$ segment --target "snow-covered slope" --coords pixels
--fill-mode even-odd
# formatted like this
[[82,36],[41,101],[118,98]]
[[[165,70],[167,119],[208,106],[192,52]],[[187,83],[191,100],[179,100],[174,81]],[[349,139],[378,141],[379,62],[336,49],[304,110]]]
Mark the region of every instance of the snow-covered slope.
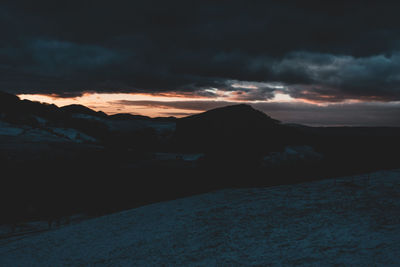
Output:
[[147,206],[82,222],[39,234],[0,240],[0,266],[7,266],[155,266],[245,266],[250,265],[295,266],[398,266],[400,260],[400,170],[375,172],[367,180],[367,175],[286,186],[264,188],[225,190]]
[[24,129],[20,127],[16,127],[9,124],[0,120],[0,135],[12,136],[16,136],[19,135],[24,132]]
[[[22,125],[15,125],[4,122],[0,120],[0,136],[8,136],[19,137],[24,138],[33,142],[62,142],[71,141],[77,143],[92,142],[96,142],[96,139],[81,132],[77,130],[72,128],[68,128],[52,127],[44,126],[44,123],[40,121],[43,126],[40,128],[35,128],[30,126]],[[44,120],[38,117],[37,118]]]

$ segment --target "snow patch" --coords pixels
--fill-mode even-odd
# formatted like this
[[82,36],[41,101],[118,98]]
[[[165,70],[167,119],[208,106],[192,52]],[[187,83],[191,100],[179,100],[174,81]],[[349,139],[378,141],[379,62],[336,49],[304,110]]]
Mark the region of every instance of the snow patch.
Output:
[[286,146],[283,152],[273,152],[264,157],[263,162],[264,160],[264,164],[278,164],[285,163],[291,161],[317,161],[322,159],[323,155],[317,152],[315,152],[313,148],[309,146]]
[[97,140],[96,139],[85,134],[81,132],[74,129],[68,128],[64,128],[50,127],[51,131],[66,138],[67,138],[72,141],[79,143],[88,142],[94,142]]
[[400,170],[378,172],[368,175],[353,176],[294,185],[279,186],[266,188],[230,189],[151,205],[86,221],[35,235],[0,240],[0,265],[5,266],[104,266],[253,266],[331,266],[335,265],[354,266],[398,266],[400,251],[399,237],[400,233]]
[[12,126],[8,123],[1,121],[0,122],[0,135],[13,136],[17,136],[21,134],[24,130],[24,129],[20,127]]

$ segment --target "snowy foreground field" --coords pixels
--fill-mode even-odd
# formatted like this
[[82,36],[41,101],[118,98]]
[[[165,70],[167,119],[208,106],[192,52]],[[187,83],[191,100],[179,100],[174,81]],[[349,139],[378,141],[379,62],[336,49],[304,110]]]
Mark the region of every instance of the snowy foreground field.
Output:
[[0,240],[0,266],[103,266],[150,266],[154,265],[185,266],[301,265],[306,266],[400,266],[400,170],[371,173],[369,181],[366,175],[334,179],[294,185],[265,188],[225,190],[147,206],[62,227],[50,231]]

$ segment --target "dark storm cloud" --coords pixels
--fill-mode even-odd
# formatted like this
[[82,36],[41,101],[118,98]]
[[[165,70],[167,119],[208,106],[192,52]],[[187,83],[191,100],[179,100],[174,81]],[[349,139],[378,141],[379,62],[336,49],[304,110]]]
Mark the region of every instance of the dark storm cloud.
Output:
[[292,84],[288,86],[288,92],[294,97],[299,97],[314,100],[327,101],[325,100],[338,101],[350,98],[372,100],[400,100],[400,53],[394,52],[389,56],[379,55],[360,58],[356,58],[352,56],[322,54],[310,53],[295,53],[285,58],[274,67],[277,74],[283,75],[294,72],[307,79],[308,83],[298,84]]
[[1,1],[0,6],[0,89],[20,93],[49,93],[67,96],[80,94],[87,91],[114,92],[127,92],[198,91],[210,88],[235,91],[239,100],[270,99],[276,88],[263,87],[257,91],[236,88],[227,82],[231,80],[255,82],[281,82],[290,96],[319,101],[339,101],[350,98],[387,101],[400,99],[400,22],[397,17],[400,4],[388,1],[259,1],[103,1]]

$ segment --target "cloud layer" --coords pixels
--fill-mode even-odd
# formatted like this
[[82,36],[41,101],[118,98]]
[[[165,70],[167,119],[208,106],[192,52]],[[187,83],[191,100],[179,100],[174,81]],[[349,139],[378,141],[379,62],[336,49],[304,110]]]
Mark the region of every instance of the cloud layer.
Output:
[[[27,1],[1,1],[0,6],[0,89],[19,93],[50,93],[65,96],[79,95],[86,91],[109,92],[196,92],[201,95],[215,96],[212,88],[231,93],[239,100],[263,100],[272,98],[277,89],[294,97],[320,102],[339,102],[346,99],[389,101],[400,101],[400,22],[397,18],[400,5],[390,1],[334,1],[330,2],[312,1],[236,1],[71,1]],[[270,85],[279,84],[279,88]]]

